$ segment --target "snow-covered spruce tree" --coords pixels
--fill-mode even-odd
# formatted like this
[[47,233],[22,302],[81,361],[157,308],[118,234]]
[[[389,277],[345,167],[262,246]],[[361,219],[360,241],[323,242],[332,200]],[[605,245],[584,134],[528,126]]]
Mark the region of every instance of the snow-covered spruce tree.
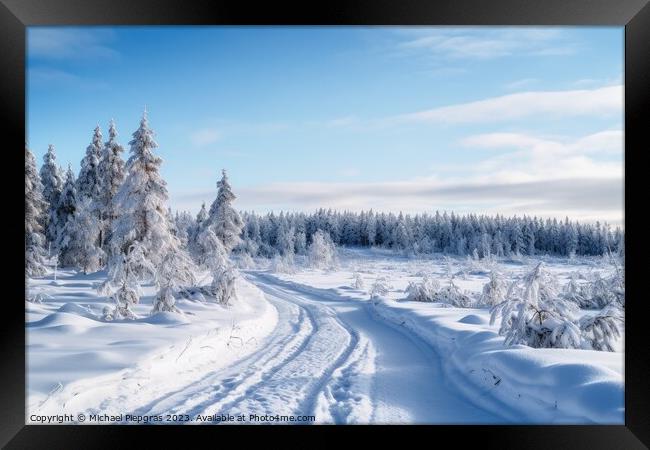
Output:
[[438,281],[429,277],[425,274],[420,283],[410,282],[405,291],[407,294],[407,300],[423,302],[432,302],[436,301],[436,295],[440,289],[440,285]]
[[308,260],[310,267],[321,269],[330,269],[337,266],[337,258],[335,245],[329,235],[325,232],[321,230],[317,230],[312,237],[312,242],[308,249]]
[[201,264],[200,260],[203,258],[203,251],[202,247],[198,243],[198,238],[200,233],[203,229],[203,224],[208,216],[207,211],[205,206],[205,202],[203,202],[200,210],[197,215],[194,223],[188,232],[188,249],[190,254],[197,263]]
[[168,195],[165,182],[160,175],[159,171],[162,160],[152,152],[159,146],[154,140],[154,133],[149,127],[146,111],[141,120],[139,128],[133,134],[133,138],[130,142],[130,157],[126,165],[127,175],[114,198],[114,210],[119,215],[114,219],[111,233],[110,246],[112,255],[126,254],[136,240],[142,245],[145,257],[156,269],[162,264],[162,260],[169,247],[178,244],[170,232],[166,215]]
[[104,144],[99,162],[97,166],[97,173],[100,190],[98,200],[101,224],[100,247],[108,252],[109,250],[107,243],[110,241],[110,234],[113,220],[117,217],[117,213],[115,210],[114,199],[122,184],[126,176],[125,165],[121,155],[124,150],[121,144],[117,143],[117,133],[114,120],[111,120],[109,126],[109,140]]
[[[155,269],[156,275],[155,280],[160,291],[159,298],[168,303],[169,287],[186,279],[186,271],[190,270],[191,262],[183,250],[177,237],[171,233],[166,204],[168,197],[165,181],[160,177],[159,170],[162,160],[152,152],[157,146],[153,132],[149,127],[146,110],[138,128],[133,134],[133,139],[129,142],[131,155],[127,163],[127,175],[114,199],[115,210],[118,214],[113,223],[109,245],[112,257],[109,266],[113,264],[129,251],[136,242],[142,249],[142,260]],[[133,267],[135,278],[142,280],[150,276],[144,265]],[[176,280],[167,273],[163,265],[172,263],[178,275]]]
[[238,212],[232,207],[232,203],[236,198],[229,183],[225,168],[222,171],[222,178],[217,183],[218,192],[216,198],[210,208],[206,225],[212,227],[214,233],[221,242],[228,255],[233,248],[241,242],[241,234],[244,224]]
[[65,227],[68,223],[73,221],[77,206],[77,196],[76,191],[75,176],[69,164],[68,168],[57,208],[56,214],[59,219],[59,226],[57,230],[55,245],[59,254],[59,262],[70,261],[72,257],[69,253],[73,250],[70,246],[71,242],[71,238],[66,238],[66,233],[68,233],[72,225]]
[[141,243],[135,241],[128,250],[126,254],[120,254],[112,258],[112,263],[109,267],[109,271],[107,280],[99,286],[98,292],[102,295],[109,295],[113,300],[115,304],[115,308],[106,307],[104,310],[104,320],[130,319],[138,318],[131,309],[133,305],[138,304],[142,293],[140,287],[139,280],[144,272],[148,273],[151,278],[155,277],[155,269],[145,257],[145,250]]
[[85,273],[90,273],[98,271],[102,266],[102,262],[105,254],[98,245],[100,228],[100,223],[96,213],[95,203],[90,197],[83,197],[77,202],[74,214],[69,217],[62,231],[62,237],[59,243],[61,249],[60,262],[62,266],[73,266]]
[[541,261],[520,283],[514,281],[509,288],[504,301],[494,306],[491,310],[491,324],[494,324],[498,316],[502,316],[499,334],[505,336],[505,345],[523,344],[536,348],[582,348],[582,342],[581,330],[574,321],[578,311],[576,304],[561,297],[558,291],[558,282],[550,273],[543,269]]
[[226,249],[211,227],[208,226],[200,232],[198,239],[198,245],[204,250],[201,263],[211,271],[213,279],[211,284],[208,288],[204,290],[208,295],[214,297],[215,301],[223,305],[228,305],[230,301],[236,299],[235,283],[236,273],[229,260],[228,254]]
[[43,216],[47,205],[43,198],[42,192],[43,188],[41,181],[36,168],[36,164],[34,156],[26,145],[25,148],[25,266],[26,276],[31,277],[43,276],[46,272],[46,262],[45,258],[46,254],[43,247],[45,239],[42,233],[43,229]]
[[98,167],[102,154],[102,146],[103,148],[102,135],[98,125],[94,130],[94,132],[91,144],[87,147],[85,155],[81,162],[81,167],[77,181],[77,193],[79,197],[88,197],[94,200],[99,200],[102,186],[99,177]]
[[491,271],[489,276],[490,278],[489,282],[484,285],[480,299],[480,303],[492,307],[504,301],[507,291],[507,286],[499,272],[495,271]]
[[63,180],[60,167],[56,164],[56,156],[54,146],[50,144],[44,158],[44,162],[40,170],[40,176],[43,187],[43,195],[44,199],[48,205],[47,217],[48,217],[45,235],[49,245],[56,242],[58,228],[64,224],[59,223],[59,217],[57,214],[57,209],[61,192],[63,188]]

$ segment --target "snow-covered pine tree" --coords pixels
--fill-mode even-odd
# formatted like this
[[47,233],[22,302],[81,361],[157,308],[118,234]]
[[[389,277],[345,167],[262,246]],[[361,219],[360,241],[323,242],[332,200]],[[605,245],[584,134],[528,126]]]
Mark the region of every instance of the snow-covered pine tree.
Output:
[[111,233],[110,246],[112,255],[126,254],[136,241],[142,245],[145,258],[156,268],[160,267],[168,248],[177,245],[177,241],[170,231],[167,216],[167,206],[168,194],[165,182],[158,171],[163,160],[152,152],[159,146],[154,139],[154,134],[149,125],[146,110],[141,120],[140,126],[133,134],[133,139],[129,142],[131,155],[126,165],[127,174],[125,179],[114,198],[114,211],[119,215],[114,219]]
[[59,226],[57,230],[56,243],[56,247],[59,253],[59,262],[70,261],[72,257],[69,253],[72,251],[70,246],[71,242],[70,238],[65,237],[73,225],[66,225],[74,220],[74,216],[77,206],[77,200],[75,176],[69,164],[68,169],[66,173],[65,180],[57,208],[57,216],[59,219]]
[[86,273],[91,273],[101,269],[103,259],[105,255],[98,244],[99,240],[100,223],[96,213],[95,202],[89,197],[83,197],[77,202],[74,214],[69,217],[67,222],[63,229],[63,237],[60,242],[61,249],[60,262],[62,266],[73,266]]
[[112,228],[112,224],[118,213],[115,211],[114,198],[119,190],[126,176],[125,165],[121,155],[124,150],[121,144],[118,143],[117,138],[118,134],[116,130],[114,119],[109,122],[109,140],[104,144],[99,162],[97,166],[97,172],[100,189],[98,201],[102,226],[100,237],[100,247],[108,252],[110,247],[106,244],[110,241],[110,233]]
[[61,170],[56,161],[56,156],[54,146],[50,144],[44,158],[44,162],[40,170],[40,176],[43,187],[43,195],[44,199],[48,205],[47,210],[47,224],[45,234],[48,244],[53,244],[56,240],[58,228],[64,224],[59,224],[59,218],[57,211],[59,200],[63,186],[63,182]]
[[77,181],[77,193],[79,197],[88,197],[95,201],[100,198],[101,186],[98,170],[98,166],[102,155],[102,146],[103,148],[102,136],[99,125],[94,130],[92,141],[86,150],[86,154],[81,162],[81,169]]
[[187,281],[192,271],[192,262],[182,248],[179,239],[171,233],[166,204],[168,197],[166,184],[158,171],[163,160],[152,152],[158,146],[154,139],[154,133],[149,127],[146,109],[138,129],[133,134],[133,139],[129,142],[131,155],[127,163],[127,175],[114,199],[115,210],[119,215],[114,219],[109,244],[112,255],[109,266],[118,263],[122,255],[127,255],[134,248],[141,248],[142,256],[140,260],[143,264],[135,265],[131,270],[139,281],[151,275],[148,267],[153,267],[156,282],[159,292],[156,298],[153,311],[177,310],[170,298],[176,285]]
[[337,258],[335,245],[328,234],[322,230],[318,230],[312,237],[312,242],[308,249],[308,261],[310,266],[314,268],[329,269],[336,267],[338,263]]
[[238,212],[232,207],[232,203],[236,198],[229,183],[226,171],[223,168],[221,180],[217,182],[218,193],[216,198],[210,208],[206,225],[212,227],[215,234],[218,237],[228,254],[241,242],[241,234],[244,224]]
[[43,229],[43,218],[46,206],[42,193],[43,189],[42,183],[36,168],[36,164],[34,156],[25,144],[25,266],[26,276],[31,277],[43,276],[46,272],[46,262],[45,258],[46,254],[43,247],[45,239],[42,233]]

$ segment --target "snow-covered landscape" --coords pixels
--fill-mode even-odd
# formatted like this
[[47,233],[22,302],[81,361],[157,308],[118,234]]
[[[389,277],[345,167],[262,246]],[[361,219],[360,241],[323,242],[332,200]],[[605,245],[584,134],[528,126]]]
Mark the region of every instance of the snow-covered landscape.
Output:
[[[480,240],[470,226],[458,239],[459,226],[478,220],[474,217],[424,216],[320,213],[313,215],[241,215],[231,205],[236,198],[224,170],[210,212],[203,207],[195,218],[165,209],[166,187],[157,170],[162,161],[152,153],[157,146],[145,114],[130,144],[132,153],[125,167],[113,124],[105,147],[97,128],[76,182],[70,168],[64,183],[51,146],[38,177],[32,153],[26,147],[26,260],[27,286],[26,319],[28,370],[28,422],[40,423],[67,410],[97,423],[212,423],[238,420],[248,422],[373,423],[623,423],[624,278],[622,232],[569,223],[543,222],[524,220],[525,235],[519,231],[519,222],[478,218]],[[437,253],[434,246],[448,227],[447,246]],[[557,256],[535,255],[546,246],[556,250]],[[462,256],[475,241],[473,254]],[[424,227],[439,220],[439,228]]]
[[[79,170],[61,168],[57,146],[49,144],[40,164],[27,141],[25,147],[25,240],[26,424],[125,424],[624,424],[625,278],[625,233],[618,208],[616,152],[622,136],[609,129],[572,142],[549,133],[542,140],[508,132],[465,137],[463,145],[517,147],[513,152],[482,160],[475,154],[451,168],[474,178],[468,183],[418,175],[406,181],[341,182],[359,173],[347,167],[329,182],[315,150],[300,169],[292,159],[268,162],[263,144],[254,159],[230,149],[219,154],[162,154],[150,117],[164,117],[171,112],[145,108],[127,139],[120,137],[116,120],[108,122],[106,137],[97,123],[84,152],[72,153],[81,161]],[[361,135],[413,119],[466,118],[452,107],[362,125],[349,117],[322,124],[328,132],[348,125]],[[503,107],[527,108],[514,93],[498,99],[464,104],[484,120],[516,120]],[[233,131],[244,143],[253,136],[271,140],[286,125],[268,124]],[[193,206],[186,209],[172,190],[209,179],[210,190],[183,194]],[[191,136],[196,148],[220,142],[221,133],[209,128]],[[362,160],[370,167],[398,170],[376,152]],[[191,158],[209,158],[209,168],[185,172]],[[182,127],[168,119],[159,137],[167,139]],[[564,111],[560,94],[539,103]],[[568,96],[576,103],[593,97],[581,89]],[[595,179],[570,178],[588,171],[603,175]],[[242,157],[231,172],[227,152]],[[543,33],[525,36],[534,41],[556,38]],[[570,114],[589,114],[590,103]],[[601,118],[609,102],[596,103]],[[313,133],[315,121],[299,126]],[[269,177],[262,187],[252,184],[259,178]],[[608,87],[605,95],[619,95]]]

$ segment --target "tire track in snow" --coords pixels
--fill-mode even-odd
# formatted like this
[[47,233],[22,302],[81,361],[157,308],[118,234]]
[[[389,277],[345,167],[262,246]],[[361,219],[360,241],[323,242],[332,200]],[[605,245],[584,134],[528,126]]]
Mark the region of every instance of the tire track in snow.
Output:
[[287,359],[266,377],[244,391],[237,389],[240,395],[228,402],[221,401],[211,405],[201,412],[205,414],[216,414],[223,413],[236,414],[241,413],[246,414],[313,415],[318,393],[322,390],[336,369],[344,363],[357,345],[358,339],[356,332],[344,326],[329,308],[302,299],[262,282],[256,284],[274,303],[284,302],[298,306],[305,310],[315,325],[315,330],[308,338],[300,352]]

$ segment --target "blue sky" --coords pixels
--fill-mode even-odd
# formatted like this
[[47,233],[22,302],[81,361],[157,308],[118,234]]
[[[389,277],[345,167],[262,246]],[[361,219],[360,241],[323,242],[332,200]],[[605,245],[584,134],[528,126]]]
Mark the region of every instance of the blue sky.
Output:
[[31,28],[27,31],[27,141],[40,163],[49,143],[54,143],[61,165],[72,164],[76,171],[97,123],[106,135],[108,121],[114,117],[125,149],[146,104],[158,144],[173,207],[197,212],[202,201],[212,202],[220,169],[228,169],[241,210],[312,210],[321,206],[352,210],[369,209],[414,212],[442,210],[468,212],[569,217],[585,221],[604,220],[617,225],[622,224],[623,152],[623,28],[509,27],[86,27]]

